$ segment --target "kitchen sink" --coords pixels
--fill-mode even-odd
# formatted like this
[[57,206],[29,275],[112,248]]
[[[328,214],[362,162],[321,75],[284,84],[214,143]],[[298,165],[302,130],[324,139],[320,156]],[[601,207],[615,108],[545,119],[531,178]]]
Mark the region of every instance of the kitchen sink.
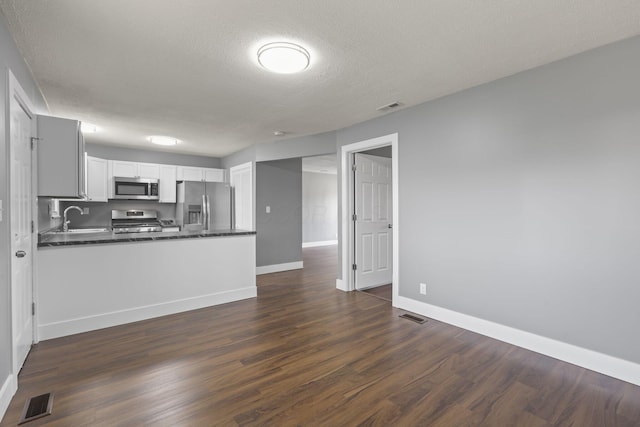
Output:
[[66,231],[59,230],[55,231],[51,231],[50,233],[55,234],[87,234],[98,233],[111,232],[111,228],[105,227],[101,228],[84,228],[70,229]]

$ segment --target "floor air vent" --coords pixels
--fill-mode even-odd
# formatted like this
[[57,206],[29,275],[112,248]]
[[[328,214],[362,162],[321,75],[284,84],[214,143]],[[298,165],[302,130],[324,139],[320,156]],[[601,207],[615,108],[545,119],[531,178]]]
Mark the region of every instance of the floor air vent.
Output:
[[402,314],[404,315],[400,315],[399,317],[410,320],[417,323],[421,324],[427,321],[425,319],[415,316],[408,314]]
[[20,419],[18,424],[22,424],[34,420],[51,414],[53,402],[53,392],[49,392],[35,397],[28,398],[26,402]]

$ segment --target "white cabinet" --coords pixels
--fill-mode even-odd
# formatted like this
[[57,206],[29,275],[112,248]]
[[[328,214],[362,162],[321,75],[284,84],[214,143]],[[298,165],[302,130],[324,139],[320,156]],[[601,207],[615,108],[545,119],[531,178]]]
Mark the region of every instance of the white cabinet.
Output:
[[224,169],[208,168],[204,168],[184,166],[178,166],[177,175],[177,181],[195,181],[218,182],[224,182]]
[[38,195],[59,198],[68,198],[81,199],[86,196],[85,179],[85,156],[84,139],[80,127],[80,121],[48,116],[37,116],[38,140]]
[[125,161],[111,161],[111,177],[134,177],[153,178],[158,179],[160,174],[159,169],[159,165],[155,164],[131,162]]
[[177,171],[177,179],[184,181],[202,181],[204,178],[203,168],[195,167],[182,166],[178,166]]
[[224,169],[206,168],[204,170],[204,176],[205,174],[204,180],[208,182],[224,182],[225,180],[224,173]]
[[137,174],[138,177],[160,179],[160,166],[156,164],[142,163],[138,163]]
[[176,203],[176,181],[190,181],[225,182],[225,169],[206,168],[187,166],[165,165],[114,160],[108,160],[107,185],[107,190],[108,198],[114,198],[113,177],[133,177],[154,178],[159,179],[160,203]]
[[107,202],[108,195],[107,191],[108,175],[108,161],[103,159],[87,156],[86,163],[86,173],[87,181],[86,185],[87,191],[87,200],[97,202]]
[[177,171],[177,167],[172,165],[160,165],[159,168],[160,177],[159,180],[159,192],[160,190],[159,199],[160,203],[176,203],[176,189]]
[[120,161],[110,161],[111,166],[110,169],[110,177],[133,177],[137,176],[137,163],[132,162]]

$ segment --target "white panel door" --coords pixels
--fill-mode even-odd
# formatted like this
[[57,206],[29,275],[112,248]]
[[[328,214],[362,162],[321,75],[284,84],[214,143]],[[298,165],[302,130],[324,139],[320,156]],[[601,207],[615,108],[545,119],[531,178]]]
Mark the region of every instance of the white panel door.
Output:
[[355,176],[355,210],[356,214],[355,229],[355,252],[356,266],[355,283],[356,289],[364,289],[389,284],[392,280],[392,176],[391,158],[387,158],[356,153],[355,158],[356,167]]
[[253,190],[252,167],[252,162],[230,168],[230,184],[234,191],[235,229],[253,230]]
[[11,290],[13,358],[13,364],[14,374],[19,371],[24,362],[33,342],[33,327],[32,304],[33,300],[32,275],[33,249],[31,228],[32,212],[32,164],[31,141],[33,126],[33,115],[24,100],[26,96],[18,97],[19,91],[14,87],[18,84],[12,80],[10,111],[10,162],[11,220],[10,218],[12,259],[11,266]]

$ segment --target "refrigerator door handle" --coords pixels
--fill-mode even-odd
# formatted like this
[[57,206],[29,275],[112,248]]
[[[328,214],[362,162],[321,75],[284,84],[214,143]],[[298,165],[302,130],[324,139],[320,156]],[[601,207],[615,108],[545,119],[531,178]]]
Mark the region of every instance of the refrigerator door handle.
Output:
[[211,215],[211,211],[210,196],[208,195],[206,196],[207,208],[207,223],[206,228],[207,230],[211,230],[211,222],[212,220]]
[[208,207],[206,201],[206,195],[202,194],[202,221],[203,229],[207,229],[206,223],[207,225],[208,211]]

